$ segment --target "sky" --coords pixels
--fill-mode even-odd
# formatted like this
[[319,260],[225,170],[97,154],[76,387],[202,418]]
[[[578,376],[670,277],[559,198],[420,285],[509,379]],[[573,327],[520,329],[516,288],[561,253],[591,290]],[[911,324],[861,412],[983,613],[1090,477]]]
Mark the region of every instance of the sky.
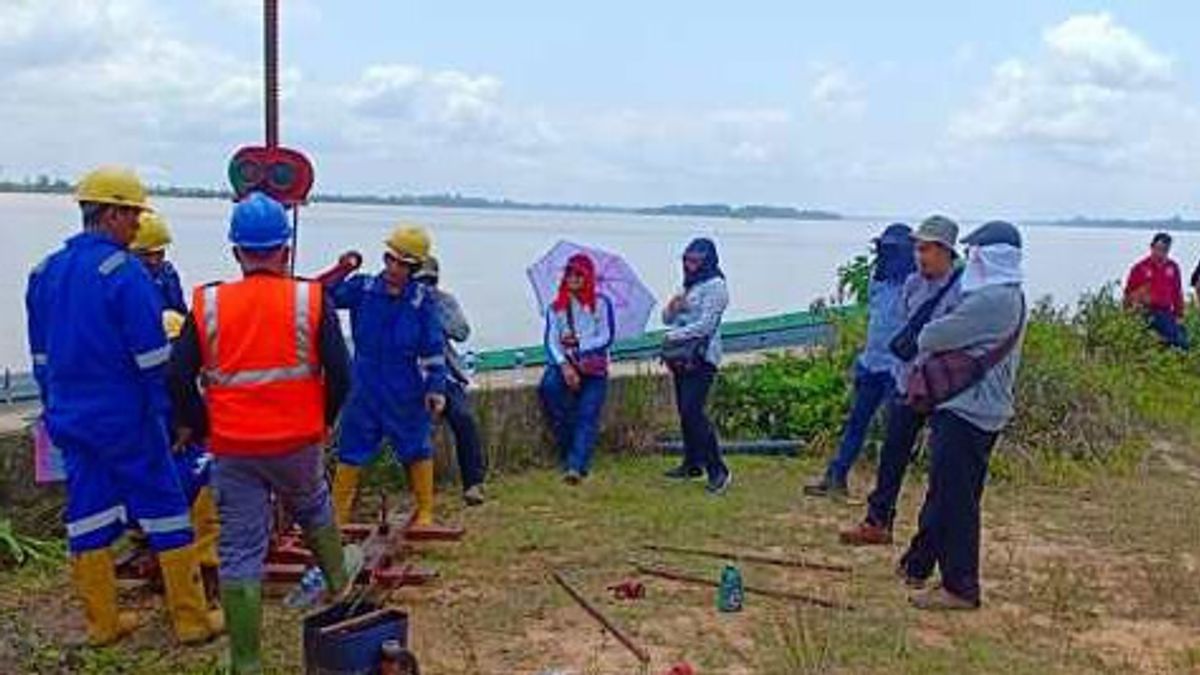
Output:
[[[415,2],[388,0],[282,0],[282,141],[314,159],[318,191],[397,193],[451,192],[534,201],[647,205],[682,202],[771,203],[863,214],[914,215],[940,211],[968,217],[1053,218],[1078,215],[1200,217],[1200,40],[1200,3],[1178,0],[1091,3],[1047,0],[869,2],[622,0],[588,3],[536,0]],[[152,182],[221,187],[228,158],[239,145],[262,143],[261,8],[258,0],[0,0],[0,178],[16,179],[41,173],[72,178],[98,163],[132,164]]]

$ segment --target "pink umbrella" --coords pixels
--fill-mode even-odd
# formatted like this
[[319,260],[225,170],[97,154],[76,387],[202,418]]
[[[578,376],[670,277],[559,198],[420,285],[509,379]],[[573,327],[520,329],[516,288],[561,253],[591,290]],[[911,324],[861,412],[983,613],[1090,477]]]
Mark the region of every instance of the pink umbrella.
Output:
[[656,303],[655,296],[640,279],[631,266],[620,256],[611,252],[566,241],[560,241],[526,270],[538,301],[540,310],[543,314],[556,296],[568,259],[579,252],[592,258],[597,274],[597,291],[612,300],[616,328],[615,333],[616,340],[640,336],[645,330]]

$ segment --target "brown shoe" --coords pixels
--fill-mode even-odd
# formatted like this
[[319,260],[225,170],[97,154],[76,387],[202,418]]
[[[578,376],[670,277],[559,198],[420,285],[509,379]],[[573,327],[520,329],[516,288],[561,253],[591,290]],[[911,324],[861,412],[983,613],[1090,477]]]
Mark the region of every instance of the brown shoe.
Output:
[[893,544],[892,529],[879,526],[863,521],[854,527],[840,532],[840,541],[844,544],[852,546],[870,546],[875,545],[884,546]]
[[939,586],[912,596],[909,600],[911,605],[918,609],[926,611],[971,611],[979,609],[980,605],[979,601],[974,601],[955,595],[943,587]]

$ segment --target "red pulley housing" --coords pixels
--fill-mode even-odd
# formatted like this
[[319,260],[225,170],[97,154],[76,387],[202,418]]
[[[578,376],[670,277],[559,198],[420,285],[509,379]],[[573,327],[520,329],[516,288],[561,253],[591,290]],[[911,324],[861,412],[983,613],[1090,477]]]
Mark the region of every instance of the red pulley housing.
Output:
[[245,146],[236,151],[229,164],[228,176],[237,201],[254,191],[260,191],[288,206],[305,203],[313,184],[314,174],[312,164],[301,152],[285,147]]

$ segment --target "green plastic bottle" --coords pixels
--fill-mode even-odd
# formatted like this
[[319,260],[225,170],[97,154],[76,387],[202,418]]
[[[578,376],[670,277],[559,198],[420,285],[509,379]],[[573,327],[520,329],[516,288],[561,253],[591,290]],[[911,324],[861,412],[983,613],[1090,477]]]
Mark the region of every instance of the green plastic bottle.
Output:
[[717,607],[720,612],[738,612],[743,609],[744,591],[742,575],[737,567],[731,563],[725,565],[722,571],[718,590]]

